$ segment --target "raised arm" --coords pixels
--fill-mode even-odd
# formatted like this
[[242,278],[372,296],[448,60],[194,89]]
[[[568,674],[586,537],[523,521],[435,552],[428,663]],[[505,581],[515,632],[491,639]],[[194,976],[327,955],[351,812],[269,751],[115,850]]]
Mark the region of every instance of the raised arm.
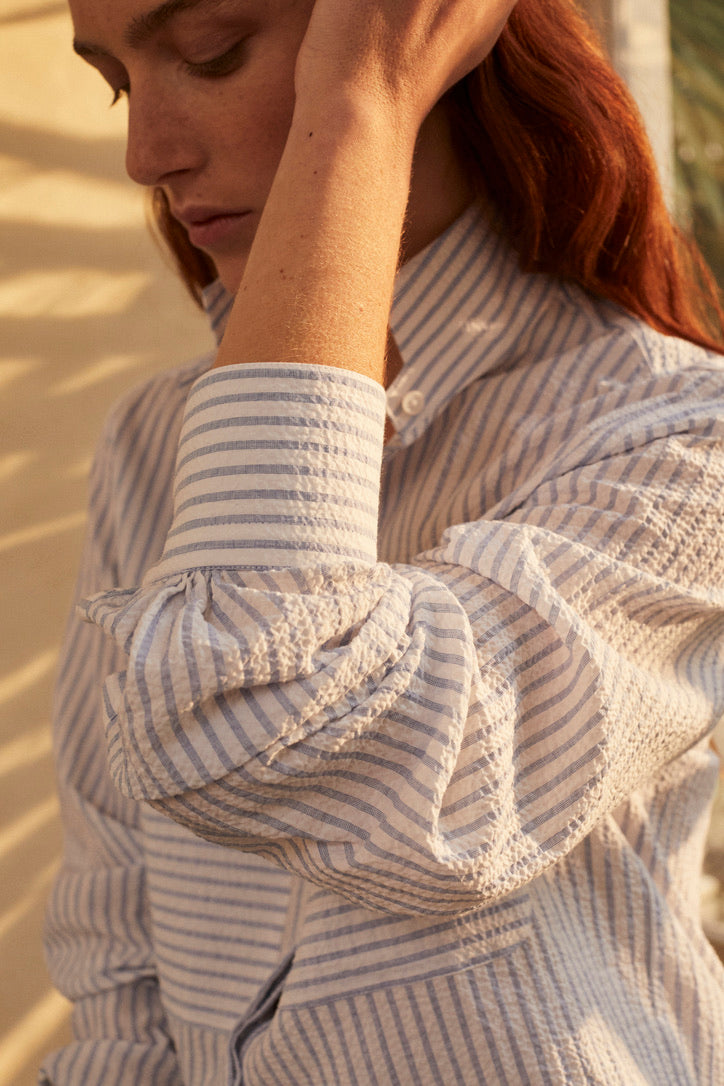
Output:
[[[214,842],[255,852],[366,907],[407,914],[460,914],[521,887],[571,852],[597,824],[639,789],[652,789],[669,762],[704,740],[724,708],[721,670],[724,558],[715,541],[722,512],[722,438],[713,422],[722,409],[718,374],[701,374],[692,389],[663,379],[653,399],[625,404],[615,382],[600,417],[581,422],[594,403],[533,419],[515,415],[504,424],[511,447],[490,452],[494,463],[515,451],[519,433],[531,457],[518,488],[502,490],[494,511],[443,532],[439,546],[408,565],[375,564],[374,445],[383,439],[364,377],[350,387],[330,367],[247,367],[216,371],[198,383],[188,403],[188,427],[180,445],[177,514],[164,557],[140,590],[96,596],[85,610],[129,654],[127,667],[107,683],[109,758],[116,784]],[[476,406],[495,427],[496,382]],[[467,480],[472,490],[498,489],[500,479],[483,471]],[[533,449],[549,442],[539,464]],[[372,430],[366,444],[354,435]]]
[[[179,448],[175,516],[162,561],[148,572],[143,588],[97,596],[85,610],[128,653],[128,666],[107,682],[109,764],[118,786],[213,841],[258,853],[363,905],[400,913],[462,913],[523,885],[565,856],[618,804],[656,780],[670,761],[705,739],[722,708],[719,662],[724,562],[716,540],[722,513],[721,379],[714,366],[662,365],[653,350],[636,347],[627,329],[543,285],[546,301],[529,328],[514,308],[491,337],[507,335],[506,320],[518,331],[508,359],[482,380],[460,430],[460,456],[473,455],[470,434],[489,452],[460,484],[471,514],[440,523],[434,547],[406,564],[377,562],[377,521],[384,412],[381,380],[390,291],[399,249],[415,137],[432,102],[490,44],[503,13],[499,8],[472,55],[460,47],[481,4],[412,5],[380,4],[316,6],[297,70],[299,96],[288,141],[214,370],[192,390]],[[348,32],[355,51],[326,52],[324,28],[360,7],[363,25]],[[576,322],[598,340],[566,340]],[[531,379],[532,358],[546,377]]]
[[[426,119],[443,92],[488,54],[514,5],[510,0],[363,0],[353,3],[317,0],[297,63],[295,109],[287,144],[264,212],[216,365],[251,362],[312,362],[354,370],[382,382],[387,327],[416,145]],[[439,231],[449,223],[433,221],[429,228]]]

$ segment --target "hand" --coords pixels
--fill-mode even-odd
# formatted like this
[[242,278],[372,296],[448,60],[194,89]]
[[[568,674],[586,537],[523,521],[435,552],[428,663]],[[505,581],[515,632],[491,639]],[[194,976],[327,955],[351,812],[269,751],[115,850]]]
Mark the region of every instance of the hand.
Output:
[[[306,361],[353,370],[383,383],[389,310],[411,183],[412,166],[422,123],[445,91],[479,63],[492,48],[516,0],[313,0],[297,0],[312,12],[297,59],[294,115],[285,148],[264,210],[216,363]],[[434,192],[435,207],[417,215],[429,233],[433,217],[444,224],[459,201],[456,193]]]
[[297,97],[331,95],[331,102],[343,92],[370,97],[390,107],[419,127],[427,114],[446,91],[482,61],[494,45],[515,4],[515,0],[316,0],[297,62],[296,77]]

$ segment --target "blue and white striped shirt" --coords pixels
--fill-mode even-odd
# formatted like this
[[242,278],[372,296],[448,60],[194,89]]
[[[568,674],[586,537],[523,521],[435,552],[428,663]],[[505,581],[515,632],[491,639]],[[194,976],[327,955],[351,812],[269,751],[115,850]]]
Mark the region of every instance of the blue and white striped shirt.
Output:
[[[717,766],[707,739],[724,708],[724,371],[721,360],[546,277],[521,274],[513,255],[472,209],[399,273],[391,322],[405,365],[388,392],[358,374],[316,365],[237,365],[207,372],[209,360],[155,379],[122,402],[109,420],[93,474],[90,527],[78,591],[87,622],[71,621],[57,697],[57,755],[67,837],[66,857],[49,907],[47,948],[55,983],[75,1002],[76,1042],[46,1060],[44,1081],[59,1086],[419,1086],[473,1084],[716,1086],[724,1081],[724,975],[698,924],[698,876]],[[229,302],[219,287],[209,289],[209,313],[221,328]],[[383,449],[385,408],[397,432]]]

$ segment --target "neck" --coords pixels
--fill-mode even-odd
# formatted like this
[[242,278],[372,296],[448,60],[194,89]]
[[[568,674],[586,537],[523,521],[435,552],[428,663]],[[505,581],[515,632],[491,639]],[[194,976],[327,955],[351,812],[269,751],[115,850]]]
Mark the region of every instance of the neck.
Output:
[[411,186],[401,250],[401,262],[405,263],[438,237],[458,218],[474,199],[467,175],[454,151],[447,116],[439,104],[429,115],[420,130],[414,155]]

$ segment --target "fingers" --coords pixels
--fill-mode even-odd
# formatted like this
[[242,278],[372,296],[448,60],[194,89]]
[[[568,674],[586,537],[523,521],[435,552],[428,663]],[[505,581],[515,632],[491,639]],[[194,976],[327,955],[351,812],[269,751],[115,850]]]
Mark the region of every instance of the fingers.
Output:
[[303,94],[333,93],[335,86],[354,93],[379,95],[392,108],[407,112],[419,124],[446,90],[480,63],[491,50],[515,4],[515,0],[357,0],[351,3],[341,3],[337,0],[316,0],[297,66],[297,92]]

